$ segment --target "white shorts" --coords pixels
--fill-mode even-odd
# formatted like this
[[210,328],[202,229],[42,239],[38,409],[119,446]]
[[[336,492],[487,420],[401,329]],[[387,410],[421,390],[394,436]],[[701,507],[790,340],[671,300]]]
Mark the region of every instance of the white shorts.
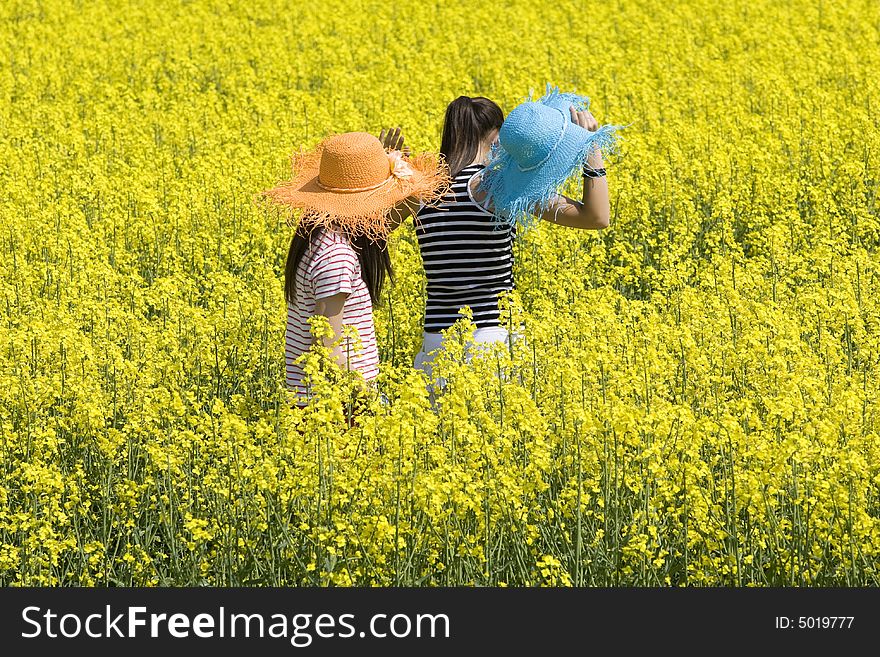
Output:
[[[425,372],[430,380],[432,374],[434,357],[439,350],[443,348],[443,334],[423,332],[423,343],[421,349],[416,355],[414,361],[414,367]],[[506,328],[500,327],[489,327],[477,328],[474,333],[473,344],[507,343],[510,339],[517,340],[518,334],[511,336]],[[445,383],[442,379],[436,382],[442,388]],[[429,390],[434,391],[429,383]],[[469,352],[467,358],[471,358]]]

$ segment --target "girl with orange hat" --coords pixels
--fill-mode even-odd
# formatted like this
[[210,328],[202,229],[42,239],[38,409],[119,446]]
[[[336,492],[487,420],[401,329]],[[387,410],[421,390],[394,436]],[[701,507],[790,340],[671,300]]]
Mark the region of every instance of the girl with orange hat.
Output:
[[[292,158],[293,177],[289,180],[263,193],[275,202],[301,211],[301,217],[291,241],[285,268],[285,296],[287,304],[286,349],[286,382],[302,406],[311,396],[309,379],[297,359],[314,344],[308,321],[315,313],[326,316],[334,334],[326,343],[340,368],[358,371],[366,382],[378,376],[378,353],[372,314],[373,305],[379,303],[384,282],[391,272],[386,240],[390,232],[423,203],[438,197],[443,191],[446,175],[435,156],[424,154],[410,158],[399,129],[382,132],[379,138],[364,132],[345,133],[328,138],[311,151],[297,154]],[[344,325],[355,327],[362,348],[356,351],[342,329]]]

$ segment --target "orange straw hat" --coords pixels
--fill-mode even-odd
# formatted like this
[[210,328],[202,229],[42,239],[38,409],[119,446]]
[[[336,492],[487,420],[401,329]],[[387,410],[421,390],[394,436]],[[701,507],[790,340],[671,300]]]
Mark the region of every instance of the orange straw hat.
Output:
[[350,235],[365,234],[372,238],[386,238],[393,227],[388,216],[395,205],[410,197],[415,197],[426,203],[439,199],[448,188],[448,175],[438,156],[427,153],[408,158],[399,151],[386,152],[378,138],[366,132],[351,132],[328,137],[312,151],[302,151],[292,156],[292,179],[262,193],[274,202],[302,210],[311,227],[324,226],[339,229]]

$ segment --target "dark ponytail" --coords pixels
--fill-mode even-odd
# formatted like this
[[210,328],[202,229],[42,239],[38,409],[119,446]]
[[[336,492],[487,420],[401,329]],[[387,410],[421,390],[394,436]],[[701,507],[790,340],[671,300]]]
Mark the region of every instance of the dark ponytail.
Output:
[[502,110],[496,103],[484,97],[474,97],[460,96],[448,105],[445,115],[440,151],[444,157],[450,170],[450,175],[454,176],[473,161],[479,150],[481,143],[493,129],[500,129],[504,119]]

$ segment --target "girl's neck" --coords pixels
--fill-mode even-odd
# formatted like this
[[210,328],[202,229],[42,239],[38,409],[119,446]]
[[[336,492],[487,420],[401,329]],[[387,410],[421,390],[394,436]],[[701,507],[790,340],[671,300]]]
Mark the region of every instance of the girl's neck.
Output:
[[481,165],[485,165],[489,155],[491,148],[491,146],[487,144],[481,144],[479,149],[473,161],[467,166]]

